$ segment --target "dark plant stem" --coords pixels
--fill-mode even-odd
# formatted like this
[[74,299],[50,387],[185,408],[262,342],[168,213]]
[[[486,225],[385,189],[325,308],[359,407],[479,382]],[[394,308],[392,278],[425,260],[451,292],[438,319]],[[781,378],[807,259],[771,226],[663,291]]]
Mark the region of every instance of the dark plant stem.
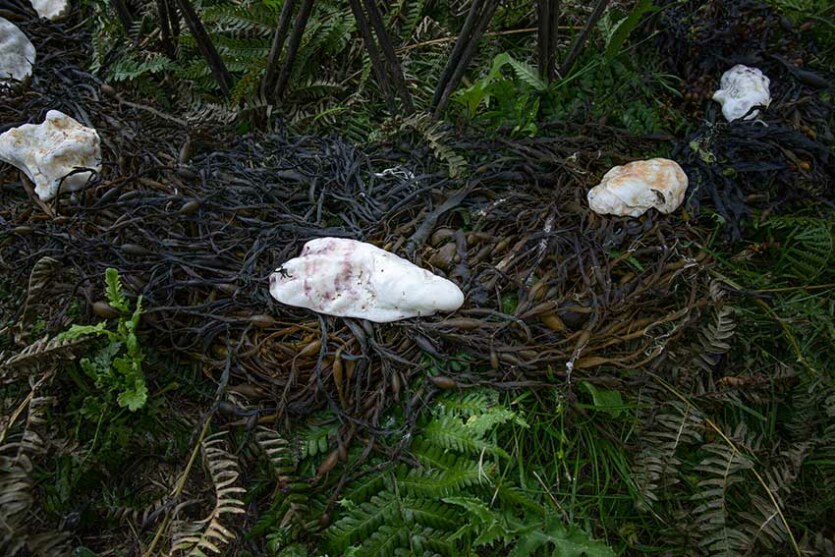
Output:
[[406,114],[410,114],[414,112],[414,108],[410,94],[407,88],[404,76],[396,54],[384,25],[379,9],[374,0],[365,0],[365,4],[368,17],[377,36],[377,40],[388,65],[389,74],[400,97]]
[[378,50],[367,19],[360,4],[359,0],[349,0],[349,4],[351,8],[357,23],[357,27],[366,45],[370,60],[372,64],[372,68],[385,98],[388,109],[393,112],[396,110],[396,99],[392,91],[388,80],[388,76],[382,63],[380,53]]
[[561,75],[565,76],[571,70],[587,40],[592,30],[602,16],[609,3],[610,0],[598,0],[584,27],[578,35],[573,43],[568,55],[564,61],[560,69]]
[[231,90],[232,82],[232,78],[213,44],[197,14],[189,0],[176,0],[178,5],[202,55],[209,65],[223,94],[228,97]]
[[179,17],[174,0],[165,0],[165,3],[168,14],[168,19],[170,26],[172,37],[172,41],[175,48],[175,53],[179,43],[180,27]]
[[168,58],[174,60],[176,55],[174,43],[172,41],[172,35],[169,18],[169,12],[167,4],[167,0],[156,0],[160,25],[160,35],[163,48]]
[[274,94],[274,99],[280,99],[285,92],[300,45],[303,34],[312,11],[314,0],[304,0],[297,15],[289,41],[286,56],[280,70]]
[[453,50],[443,71],[439,79],[432,101],[432,106],[436,106],[439,104],[447,83],[455,70],[470,36],[472,30],[476,23],[482,2],[482,0],[473,0],[465,22],[454,45]]
[[295,6],[296,0],[286,0],[282,8],[279,18],[278,23],[269,54],[265,75],[262,82],[262,93],[265,97],[274,90],[277,78],[278,61],[285,44],[290,25],[293,10]]
[[111,4],[114,8],[121,23],[126,32],[129,33],[132,26],[133,20],[132,16],[125,3],[124,0],[110,0]]
[[439,117],[448,104],[450,96],[458,85],[477,48],[479,41],[485,32],[499,3],[499,0],[487,0],[481,13],[471,37],[467,42],[461,55],[460,59],[443,91],[434,113],[435,118]]
[[540,74],[545,80],[550,82],[554,79],[556,72],[556,41],[558,36],[559,0],[538,0],[538,44],[539,66]]

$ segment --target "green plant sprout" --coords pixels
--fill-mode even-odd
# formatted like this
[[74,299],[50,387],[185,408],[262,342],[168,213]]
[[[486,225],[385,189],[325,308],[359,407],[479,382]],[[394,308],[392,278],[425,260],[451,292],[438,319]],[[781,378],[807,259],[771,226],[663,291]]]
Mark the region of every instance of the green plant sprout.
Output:
[[109,304],[120,313],[115,332],[106,328],[107,322],[103,321],[95,325],[74,325],[67,331],[61,334],[59,338],[68,340],[90,335],[105,337],[109,341],[89,358],[81,358],[80,363],[81,368],[95,383],[105,400],[109,402],[114,394],[119,406],[135,412],[147,403],[148,392],[141,364],[145,356],[135,333],[142,313],[142,296],[137,299],[136,306],[129,318],[124,317],[131,311],[129,301],[122,291],[122,285],[117,269],[109,268],[105,272],[106,284],[106,296]]

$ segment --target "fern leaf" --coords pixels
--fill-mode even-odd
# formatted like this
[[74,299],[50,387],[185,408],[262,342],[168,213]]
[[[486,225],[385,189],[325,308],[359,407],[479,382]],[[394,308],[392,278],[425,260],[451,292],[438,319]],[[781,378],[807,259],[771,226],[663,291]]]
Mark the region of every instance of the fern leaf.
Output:
[[244,504],[239,497],[247,491],[235,485],[239,475],[237,459],[224,448],[224,432],[207,437],[201,444],[201,453],[215,490],[215,505],[210,514],[204,519],[181,528],[179,532],[175,533],[170,554],[185,552],[192,557],[206,557],[206,551],[216,554],[221,554],[221,547],[231,542],[235,537],[234,533],[222,524],[222,519],[227,515],[245,513]]
[[52,280],[55,273],[60,266],[60,262],[50,256],[46,256],[39,259],[33,267],[30,273],[26,298],[19,325],[23,331],[31,322],[34,316],[34,309],[43,295]]
[[41,372],[48,369],[54,369],[60,364],[74,360],[83,346],[88,342],[88,338],[64,339],[59,337],[51,340],[47,336],[28,346],[19,353],[4,359],[0,354],[0,384],[16,380],[20,374]]

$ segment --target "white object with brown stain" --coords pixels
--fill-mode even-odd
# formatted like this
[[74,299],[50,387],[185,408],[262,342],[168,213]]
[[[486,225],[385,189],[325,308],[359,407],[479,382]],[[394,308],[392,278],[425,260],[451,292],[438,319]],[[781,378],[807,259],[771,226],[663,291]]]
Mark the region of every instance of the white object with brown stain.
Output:
[[33,7],[40,17],[51,20],[56,20],[61,18],[68,14],[70,8],[70,4],[69,0],[30,0]]
[[600,184],[590,190],[587,195],[590,208],[598,214],[638,217],[652,207],[663,213],[668,214],[676,210],[683,202],[689,179],[679,165],[674,161],[661,158],[654,159],[635,161],[622,166],[615,166],[605,174]]
[[36,50],[33,44],[19,28],[6,19],[0,17],[0,84],[5,84],[16,81],[22,82],[31,77],[36,56]]
[[85,186],[90,176],[90,170],[67,175],[79,168],[85,168],[100,171],[101,157],[100,138],[95,130],[84,126],[72,118],[56,110],[50,110],[42,124],[26,124],[9,130],[0,136],[0,161],[6,162],[20,169],[35,185],[35,191],[41,200],[47,201],[55,197],[59,191],[77,191]]
[[742,65],[736,65],[722,75],[720,82],[720,89],[714,93],[713,99],[721,104],[723,114],[729,122],[742,118],[749,120],[756,118],[759,114],[759,110],[750,111],[754,107],[759,106],[768,107],[771,101],[770,90],[770,80],[757,68],[753,68]]
[[430,315],[440,311],[449,312],[455,311],[463,304],[464,296],[461,290],[452,282],[429,272],[398,256],[367,243],[341,238],[322,238],[306,242],[299,257],[289,260],[270,277],[270,293],[278,301],[291,306],[307,308],[320,313],[335,316],[361,318],[376,322],[389,322],[413,317]]

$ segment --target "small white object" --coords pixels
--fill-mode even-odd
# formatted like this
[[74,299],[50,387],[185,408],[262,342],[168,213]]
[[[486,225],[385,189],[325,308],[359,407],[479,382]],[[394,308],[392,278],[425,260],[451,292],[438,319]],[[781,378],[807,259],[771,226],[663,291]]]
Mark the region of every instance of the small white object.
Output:
[[56,110],[50,110],[42,124],[26,124],[9,130],[0,136],[0,160],[21,169],[35,185],[35,191],[41,200],[47,201],[57,196],[60,186],[62,191],[76,191],[84,187],[90,176],[90,172],[81,172],[66,176],[77,168],[89,168],[99,172],[101,159],[100,138],[95,130],[84,126],[72,118]]
[[635,161],[622,166],[615,166],[605,174],[600,184],[589,190],[587,197],[591,209],[599,214],[639,217],[649,209],[654,208],[665,214],[673,213],[683,202],[689,179],[679,165],[674,161],[661,158],[654,159]]
[[31,3],[38,15],[43,18],[51,20],[56,20],[61,18],[69,12],[70,5],[69,0],[30,0]]
[[36,50],[34,46],[20,29],[8,20],[0,17],[0,84],[10,81],[24,81],[32,75],[32,71],[36,56]]
[[270,277],[270,293],[278,301],[288,305],[307,308],[319,313],[336,316],[361,318],[376,322],[389,322],[412,317],[430,315],[440,311],[455,311],[463,304],[464,296],[461,290],[452,282],[429,272],[400,257],[369,244],[350,239],[322,238],[306,242],[299,257],[289,260]]
[[724,73],[720,82],[720,89],[715,92],[713,99],[721,104],[723,114],[729,122],[745,117],[745,121],[758,117],[759,110],[755,110],[746,116],[751,108],[757,106],[767,106],[772,102],[769,89],[770,83],[769,78],[763,74],[761,70],[741,65],[737,65]]

